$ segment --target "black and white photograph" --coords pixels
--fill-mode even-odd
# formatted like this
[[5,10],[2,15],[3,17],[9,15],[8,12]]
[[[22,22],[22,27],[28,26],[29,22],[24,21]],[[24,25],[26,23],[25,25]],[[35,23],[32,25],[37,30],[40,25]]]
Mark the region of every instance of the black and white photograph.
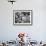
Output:
[[32,13],[31,15],[32,11],[33,10],[14,10],[13,13],[13,23],[16,24],[31,24],[31,19]]

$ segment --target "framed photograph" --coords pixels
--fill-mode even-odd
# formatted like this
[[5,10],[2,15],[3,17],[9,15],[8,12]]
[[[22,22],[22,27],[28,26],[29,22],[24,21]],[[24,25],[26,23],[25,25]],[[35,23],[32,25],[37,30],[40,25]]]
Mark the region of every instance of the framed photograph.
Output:
[[32,10],[13,10],[13,24],[32,24]]

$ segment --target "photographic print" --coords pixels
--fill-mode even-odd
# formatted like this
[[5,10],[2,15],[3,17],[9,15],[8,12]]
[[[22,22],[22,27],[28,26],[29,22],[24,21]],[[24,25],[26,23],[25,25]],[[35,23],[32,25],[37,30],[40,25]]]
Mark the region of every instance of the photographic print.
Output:
[[32,23],[31,18],[32,14],[32,10],[14,10],[13,13],[13,24],[31,24]]

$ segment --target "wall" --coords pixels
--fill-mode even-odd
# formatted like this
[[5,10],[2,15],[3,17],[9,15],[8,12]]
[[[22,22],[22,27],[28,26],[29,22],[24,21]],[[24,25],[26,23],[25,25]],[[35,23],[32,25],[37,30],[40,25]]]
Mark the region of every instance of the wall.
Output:
[[[15,39],[17,36],[18,32],[25,32],[31,35],[30,37],[34,40],[41,41],[39,40],[44,40],[42,41],[46,40],[46,0],[17,0],[16,3],[15,2],[13,6],[10,2],[7,2],[7,0],[0,0],[0,40],[12,40],[10,39],[14,40],[15,40]],[[23,9],[33,10],[33,25],[31,26],[14,26],[13,23],[13,10],[21,10],[19,9],[25,10]]]

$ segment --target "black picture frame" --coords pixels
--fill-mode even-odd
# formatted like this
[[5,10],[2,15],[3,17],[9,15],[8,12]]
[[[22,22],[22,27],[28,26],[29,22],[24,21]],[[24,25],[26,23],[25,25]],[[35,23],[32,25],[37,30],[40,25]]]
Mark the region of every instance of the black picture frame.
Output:
[[32,25],[33,23],[33,11],[31,10],[13,10],[13,25]]

